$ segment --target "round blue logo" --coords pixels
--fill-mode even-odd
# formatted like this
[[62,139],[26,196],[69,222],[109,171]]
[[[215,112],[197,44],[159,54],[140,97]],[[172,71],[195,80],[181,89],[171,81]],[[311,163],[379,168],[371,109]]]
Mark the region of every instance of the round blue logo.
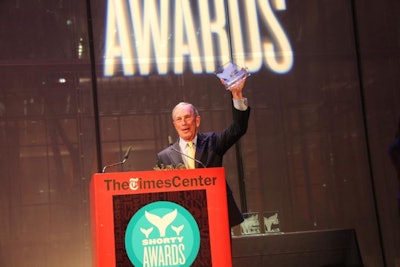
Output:
[[125,237],[125,244],[127,255],[134,266],[141,266],[145,267],[158,266],[190,266],[196,258],[199,251],[200,243],[200,233],[199,228],[195,220],[189,211],[176,203],[165,201],[157,201],[149,204],[141,208],[130,220],[127,227]]

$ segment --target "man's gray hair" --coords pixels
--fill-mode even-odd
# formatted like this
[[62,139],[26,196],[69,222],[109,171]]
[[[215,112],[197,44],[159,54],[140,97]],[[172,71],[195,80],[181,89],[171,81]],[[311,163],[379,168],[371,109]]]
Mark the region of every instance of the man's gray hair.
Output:
[[175,118],[175,113],[177,109],[178,108],[184,106],[190,106],[193,112],[196,117],[199,116],[199,113],[197,109],[193,104],[185,102],[181,102],[177,104],[172,111],[172,119],[174,122]]

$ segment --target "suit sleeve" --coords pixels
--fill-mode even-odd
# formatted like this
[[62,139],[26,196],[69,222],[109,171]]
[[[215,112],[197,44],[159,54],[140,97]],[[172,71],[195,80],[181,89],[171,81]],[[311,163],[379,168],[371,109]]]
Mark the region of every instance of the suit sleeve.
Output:
[[226,151],[231,147],[247,132],[250,113],[250,106],[245,111],[241,111],[233,108],[233,121],[231,125],[222,132],[219,136],[219,140],[217,144],[218,150],[217,148],[217,153],[221,155],[225,154]]

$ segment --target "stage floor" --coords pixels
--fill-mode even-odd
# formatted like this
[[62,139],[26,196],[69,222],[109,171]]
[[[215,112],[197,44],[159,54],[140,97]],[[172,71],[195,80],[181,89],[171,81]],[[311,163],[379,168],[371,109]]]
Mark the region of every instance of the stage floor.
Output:
[[281,233],[240,236],[234,236],[232,239],[233,267],[254,266],[270,266],[279,267],[283,266],[292,267],[329,267],[337,267],[341,266],[358,267],[363,266],[361,257],[359,251],[356,234],[353,229],[334,229],[330,230]]

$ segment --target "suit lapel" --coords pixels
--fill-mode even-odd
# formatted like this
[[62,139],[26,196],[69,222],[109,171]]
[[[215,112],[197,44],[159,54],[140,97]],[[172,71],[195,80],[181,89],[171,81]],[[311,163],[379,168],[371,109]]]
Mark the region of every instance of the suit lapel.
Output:
[[[196,149],[195,158],[200,161],[203,162],[202,160],[201,160],[204,153],[205,147],[205,139],[203,135],[202,134],[198,134],[197,136],[197,140]],[[196,164],[196,168],[201,167],[203,166],[199,166],[199,165],[196,161],[195,166]]]

